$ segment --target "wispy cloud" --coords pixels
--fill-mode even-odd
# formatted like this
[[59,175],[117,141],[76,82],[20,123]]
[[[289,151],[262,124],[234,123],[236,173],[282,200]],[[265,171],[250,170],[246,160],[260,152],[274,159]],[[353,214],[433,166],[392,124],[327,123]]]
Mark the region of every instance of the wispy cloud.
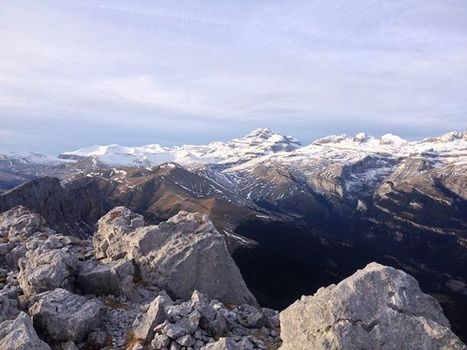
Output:
[[[419,135],[421,129],[428,134],[467,128],[465,93],[467,89],[467,6],[463,0],[421,0],[381,2],[372,0],[324,2],[320,1],[254,2],[243,0],[233,2],[153,1],[62,1],[54,0],[17,2],[8,0],[0,5],[0,130],[9,130],[4,136],[3,148],[30,148],[30,140],[20,137],[26,124],[36,127],[37,140],[43,135],[43,144],[33,146],[49,151],[104,142],[196,142],[221,137],[232,137],[258,126],[269,126],[285,133],[295,134],[306,141],[329,133],[365,130],[376,133],[390,131],[408,138]],[[79,128],[69,135],[70,127]]]

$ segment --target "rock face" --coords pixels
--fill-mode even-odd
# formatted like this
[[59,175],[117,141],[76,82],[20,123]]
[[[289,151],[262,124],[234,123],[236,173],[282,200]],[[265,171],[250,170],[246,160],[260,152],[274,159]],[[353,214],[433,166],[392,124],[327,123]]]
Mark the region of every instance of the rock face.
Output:
[[402,271],[375,263],[371,263],[363,269],[338,284],[319,289],[314,296],[305,296],[280,313],[281,335],[283,342],[282,350],[320,349],[466,349],[465,345],[451,332],[449,323],[443,314],[440,305],[435,299],[421,291],[416,280]]
[[84,338],[92,329],[97,328],[100,324],[103,310],[100,301],[93,299],[88,299],[82,296],[77,295],[63,289],[57,289],[39,294],[34,297],[35,302],[28,311],[33,318],[34,326],[52,339],[58,341],[67,341],[72,340],[78,342]]
[[33,327],[30,317],[22,311],[15,320],[5,321],[0,324],[0,349],[17,350],[50,350],[50,347],[38,337]]
[[123,207],[116,207],[99,220],[99,228],[93,240],[95,251],[97,256],[115,260],[123,258],[133,259],[138,267],[144,281],[154,283],[178,297],[188,299],[194,290],[199,290],[210,298],[215,298],[227,303],[238,304],[249,303],[256,304],[256,300],[246,286],[238,268],[228,252],[224,239],[216,230],[207,217],[198,213],[190,213],[182,211],[167,221],[158,225],[144,226],[143,217]]

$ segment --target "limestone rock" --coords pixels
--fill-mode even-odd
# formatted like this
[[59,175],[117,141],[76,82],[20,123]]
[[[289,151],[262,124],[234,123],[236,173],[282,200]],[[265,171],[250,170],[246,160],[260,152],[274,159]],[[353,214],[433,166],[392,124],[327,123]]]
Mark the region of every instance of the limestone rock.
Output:
[[17,239],[25,239],[33,235],[37,232],[52,231],[45,226],[45,221],[41,216],[22,206],[17,206],[1,214],[0,215],[0,237],[4,237],[10,240]]
[[33,327],[30,317],[26,313],[22,312],[15,318],[17,319],[5,321],[0,324],[0,349],[17,350],[50,350],[50,347],[38,337]]
[[99,350],[103,348],[110,343],[110,337],[108,333],[104,331],[100,330],[93,330],[88,334],[86,342],[86,348],[90,350]]
[[52,339],[58,341],[67,341],[72,340],[79,343],[91,330],[99,327],[103,311],[102,305],[99,301],[74,294],[66,290],[58,288],[52,291],[45,292],[37,295],[33,298],[35,302],[29,310],[32,317],[35,328],[43,332]]
[[313,296],[305,296],[280,313],[281,335],[283,342],[282,350],[320,349],[465,349],[465,345],[451,332],[449,322],[443,314],[440,305],[435,299],[421,291],[416,280],[405,272],[375,263],[371,263],[363,269],[338,284],[319,289]]
[[106,264],[97,264],[99,265],[89,264],[81,269],[77,278],[77,285],[84,294],[105,295],[119,295],[123,293],[126,287],[125,284],[131,284],[134,273],[134,266],[130,261],[121,259],[123,260]]
[[166,320],[167,316],[165,309],[165,305],[169,302],[163,297],[159,295],[149,306],[146,313],[140,314],[133,324],[133,333],[135,338],[147,341],[153,338],[154,334],[153,329],[160,324]]
[[233,339],[229,337],[223,337],[218,340],[218,341],[211,343],[208,344],[201,349],[204,350],[253,350],[254,348],[253,346],[248,340],[244,341],[238,341],[238,342]]
[[76,260],[74,255],[68,252],[57,249],[48,250],[39,248],[28,252],[25,257],[19,260],[20,272],[18,278],[21,287],[25,295],[29,296],[35,294],[59,288],[64,288],[69,290],[73,290],[74,282],[74,276],[76,268]]
[[153,283],[181,298],[188,299],[194,290],[198,290],[206,294],[209,299],[214,298],[224,302],[238,305],[246,303],[256,304],[256,300],[246,286],[238,268],[229,254],[225,241],[205,215],[182,211],[167,221],[158,225],[144,226],[142,217],[123,207],[116,207],[99,220],[99,229],[93,239],[93,243],[97,256],[115,260],[125,257],[134,260],[145,282]]
[[124,257],[127,255],[126,236],[131,233],[136,229],[144,226],[144,218],[140,215],[133,212],[125,207],[116,207],[110,211],[98,221],[98,229],[93,238],[93,243],[96,257],[100,258],[105,257],[110,257],[114,259],[119,259]]
[[0,323],[6,320],[10,320],[16,318],[20,311],[18,308],[18,287],[7,286],[0,291]]

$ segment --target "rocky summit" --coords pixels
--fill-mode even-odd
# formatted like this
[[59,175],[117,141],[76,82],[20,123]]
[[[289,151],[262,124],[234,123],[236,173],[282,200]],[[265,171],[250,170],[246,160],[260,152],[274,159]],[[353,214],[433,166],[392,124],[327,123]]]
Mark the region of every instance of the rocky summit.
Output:
[[78,238],[70,232],[60,233],[48,228],[44,218],[24,207],[15,207],[0,215],[0,350],[74,350],[78,349],[181,350],[358,349],[466,349],[465,345],[452,332],[438,302],[421,291],[416,280],[402,271],[374,263],[338,284],[320,289],[315,295],[303,298],[281,312],[259,306],[230,255],[223,237],[205,215],[181,211],[167,221],[148,226],[143,217],[125,207],[115,207],[99,220],[97,229],[92,238]]

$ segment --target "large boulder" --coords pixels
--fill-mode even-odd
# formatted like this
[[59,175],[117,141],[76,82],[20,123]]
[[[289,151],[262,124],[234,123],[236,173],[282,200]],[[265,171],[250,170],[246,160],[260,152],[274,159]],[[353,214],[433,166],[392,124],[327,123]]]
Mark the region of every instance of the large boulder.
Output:
[[97,258],[109,257],[115,260],[127,256],[128,248],[126,244],[129,235],[136,229],[144,226],[144,219],[141,215],[137,214],[125,207],[116,207],[109,212],[98,221],[98,230],[93,237],[93,242],[95,254]]
[[207,216],[197,213],[180,212],[169,220],[158,225],[144,226],[143,217],[123,207],[116,207],[99,220],[99,228],[93,239],[95,251],[98,256],[113,260],[124,258],[134,260],[141,274],[142,279],[146,282],[155,284],[180,298],[188,299],[194,290],[198,290],[207,295],[210,299],[214,298],[230,304],[241,304],[245,303],[256,304],[256,300],[247,287],[236,265],[230,255],[223,237],[217,231]]
[[125,260],[121,260],[105,264],[95,264],[90,262],[81,269],[77,278],[77,286],[84,294],[107,295],[120,295],[130,291],[134,287],[132,282],[134,273],[134,267],[131,261]]
[[0,349],[11,350],[50,350],[50,347],[38,337],[33,327],[30,317],[26,313],[22,312],[13,320],[4,321],[0,325]]
[[55,341],[60,341],[64,342],[72,340],[72,341],[79,342],[92,330],[99,327],[103,313],[103,306],[101,302],[95,299],[89,299],[85,297],[74,294],[64,289],[55,289],[55,290],[42,293],[35,296],[32,300],[35,303],[30,307],[29,312],[33,319],[34,327],[42,332]]
[[466,347],[450,329],[449,322],[443,314],[439,303],[432,297],[422,292],[414,278],[402,271],[375,263],[371,263],[363,269],[338,284],[319,289],[313,296],[305,296],[280,313],[281,337],[283,341],[282,350],[329,349],[465,349]]
[[18,270],[18,262],[27,252],[26,242],[33,237],[52,234],[54,231],[50,229],[45,225],[45,221],[41,216],[22,206],[17,206],[0,214],[0,264],[14,270]]
[[59,288],[64,288],[69,290],[73,290],[75,272],[77,268],[76,258],[72,253],[59,249],[45,249],[39,248],[28,252],[25,257],[21,258],[19,261],[20,272],[18,276],[19,283],[25,295],[27,296]]
[[25,207],[21,206],[17,206],[1,214],[0,215],[0,237],[10,239],[8,240],[21,239],[25,239],[33,235],[38,232],[49,232],[51,231],[45,224],[44,218]]

